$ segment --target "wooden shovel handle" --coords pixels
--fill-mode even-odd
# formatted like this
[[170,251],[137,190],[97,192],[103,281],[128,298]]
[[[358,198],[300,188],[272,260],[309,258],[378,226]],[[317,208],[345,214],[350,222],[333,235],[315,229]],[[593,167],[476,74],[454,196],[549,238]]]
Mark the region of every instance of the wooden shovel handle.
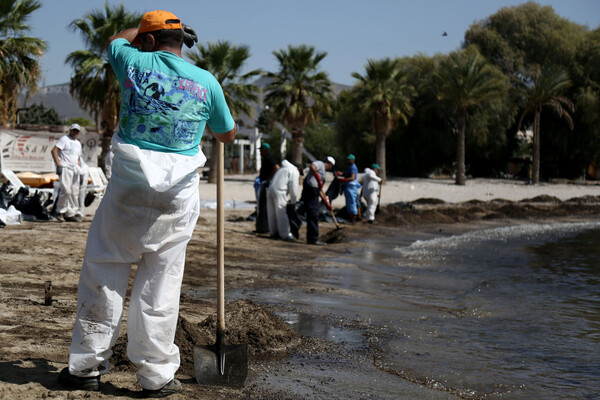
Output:
[[217,286],[217,324],[217,330],[225,331],[225,299],[224,276],[224,190],[224,144],[217,140],[217,153],[218,153],[216,165],[217,169]]
[[338,223],[330,201],[329,202],[325,194],[321,188],[320,190],[320,195],[330,212],[333,220],[338,230],[340,229],[340,227],[339,223]]

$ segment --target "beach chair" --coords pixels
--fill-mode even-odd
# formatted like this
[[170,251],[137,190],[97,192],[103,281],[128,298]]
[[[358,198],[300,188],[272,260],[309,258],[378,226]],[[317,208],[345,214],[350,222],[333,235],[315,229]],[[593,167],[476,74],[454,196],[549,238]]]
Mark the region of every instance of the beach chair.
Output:
[[1,173],[4,177],[17,192],[21,187],[26,187],[13,171],[9,169],[3,169],[2,168]]

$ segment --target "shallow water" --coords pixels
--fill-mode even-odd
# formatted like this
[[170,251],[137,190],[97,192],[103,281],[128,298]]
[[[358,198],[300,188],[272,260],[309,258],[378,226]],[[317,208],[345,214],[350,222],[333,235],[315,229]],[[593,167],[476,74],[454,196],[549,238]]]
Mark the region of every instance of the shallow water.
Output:
[[[379,328],[377,332],[378,365],[383,369],[467,398],[556,399],[600,399],[600,222],[552,225],[526,225],[477,231],[455,236],[432,238],[393,246],[394,237],[353,252],[352,264],[356,266],[350,276],[339,277],[340,283],[360,295],[356,310],[368,315]],[[350,302],[338,305],[347,310]]]
[[[261,292],[259,302],[295,305],[298,310],[311,310],[306,314],[291,312],[283,316],[303,334],[352,344],[356,349],[367,345],[376,352],[375,363],[382,371],[465,398],[538,399],[600,399],[600,222],[554,224],[530,224],[482,230],[456,235],[439,233],[408,237],[391,237],[357,244],[351,254],[328,260],[331,266],[306,279],[331,290],[307,294],[299,290],[282,288]],[[366,329],[366,343],[360,343],[360,335],[329,324],[323,325],[307,316],[314,313],[348,321],[353,320]],[[253,292],[239,293],[252,299]]]
[[[409,368],[416,374],[426,374],[445,385],[480,396],[484,394],[513,398],[578,399],[600,397],[600,289],[600,223],[581,223],[554,225],[528,225],[479,231],[448,238],[417,242],[409,246],[396,249],[401,258],[399,263],[414,269],[433,269],[437,271],[434,286],[418,293],[419,301],[425,306],[442,304],[453,311],[447,313],[437,312],[414,321],[411,327],[401,326],[414,338],[397,346],[400,351],[389,353],[385,360],[395,368]],[[389,347],[396,346],[395,339],[390,337]]]

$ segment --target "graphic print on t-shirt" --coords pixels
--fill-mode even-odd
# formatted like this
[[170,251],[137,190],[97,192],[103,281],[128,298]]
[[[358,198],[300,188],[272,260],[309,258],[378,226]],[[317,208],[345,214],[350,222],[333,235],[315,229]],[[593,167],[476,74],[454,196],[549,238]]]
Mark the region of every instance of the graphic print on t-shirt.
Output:
[[147,70],[139,71],[130,66],[127,71],[127,77],[124,82],[125,95],[123,99],[129,102],[128,107],[123,107],[127,112],[122,118],[132,140],[155,144],[173,149],[188,149],[196,140],[206,102],[208,90],[195,82],[176,76],[170,76],[162,72]]

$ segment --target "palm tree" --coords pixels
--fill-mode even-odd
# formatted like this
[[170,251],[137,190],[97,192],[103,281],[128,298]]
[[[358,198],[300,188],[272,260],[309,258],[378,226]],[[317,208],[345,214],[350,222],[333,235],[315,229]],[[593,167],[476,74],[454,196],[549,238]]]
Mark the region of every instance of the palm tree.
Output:
[[320,115],[330,113],[333,97],[332,85],[326,72],[318,71],[319,64],[327,54],[326,52],[316,52],[313,46],[302,45],[296,46],[289,45],[287,49],[272,52],[280,64],[280,69],[278,73],[268,73],[267,76],[274,79],[266,88],[265,104],[269,106],[275,116],[285,123],[292,134],[292,154],[291,161],[298,164],[302,164],[305,131],[311,122],[317,121]]
[[0,125],[4,126],[14,122],[16,118],[18,94],[26,88],[30,93],[37,89],[37,81],[41,73],[38,59],[47,48],[47,43],[38,38],[26,36],[24,35],[32,28],[26,23],[31,14],[42,6],[40,2],[32,0],[1,0],[0,5]]
[[457,168],[455,181],[456,185],[465,185],[465,136],[467,120],[471,112],[478,107],[482,107],[491,102],[501,99],[505,90],[506,79],[499,70],[490,64],[475,50],[471,48],[460,52],[454,52],[441,62],[436,77],[438,88],[438,98],[448,103],[454,111],[456,122],[457,150]]
[[115,75],[108,61],[106,44],[111,36],[128,28],[138,26],[142,15],[126,11],[123,5],[112,7],[107,2],[103,10],[94,10],[83,16],[83,18],[74,20],[70,23],[69,28],[80,33],[87,47],[85,50],[76,50],[67,56],[66,61],[75,70],[70,82],[70,92],[78,101],[81,107],[91,112],[102,138],[102,151],[98,162],[102,164],[109,147],[111,139],[118,126],[118,119],[121,102],[121,94],[119,85]]
[[[197,66],[211,72],[222,86],[226,101],[232,114],[236,115],[245,114],[253,118],[254,110],[253,103],[259,103],[259,88],[247,82],[252,78],[261,74],[261,70],[253,70],[244,74],[240,73],[246,61],[250,56],[250,51],[248,45],[234,45],[227,41],[219,41],[215,43],[209,42],[205,45],[198,44],[195,50],[186,54]],[[217,158],[217,151],[216,140],[211,136],[212,149],[210,159],[211,165],[209,179],[210,184],[216,182],[216,175],[217,169],[212,167]]]
[[352,90],[353,96],[359,104],[360,108],[371,116],[371,126],[376,139],[376,161],[381,167],[382,183],[386,178],[386,139],[390,134],[399,121],[406,125],[413,110],[411,103],[411,97],[415,95],[415,90],[406,80],[406,76],[400,68],[397,60],[386,58],[381,60],[375,60],[369,59],[365,68],[365,76],[355,73],[351,75],[359,81]]
[[561,94],[563,90],[572,85],[566,72],[550,67],[543,67],[534,71],[532,82],[523,89],[519,90],[519,94],[524,104],[524,109],[518,123],[517,131],[520,131],[523,120],[527,113],[534,111],[533,136],[532,175],[531,179],[533,184],[539,183],[540,167],[540,141],[541,133],[540,128],[541,114],[543,107],[551,107],[559,117],[565,119],[569,125],[570,129],[573,130],[574,126],[570,113],[574,113],[574,106],[572,101]]

